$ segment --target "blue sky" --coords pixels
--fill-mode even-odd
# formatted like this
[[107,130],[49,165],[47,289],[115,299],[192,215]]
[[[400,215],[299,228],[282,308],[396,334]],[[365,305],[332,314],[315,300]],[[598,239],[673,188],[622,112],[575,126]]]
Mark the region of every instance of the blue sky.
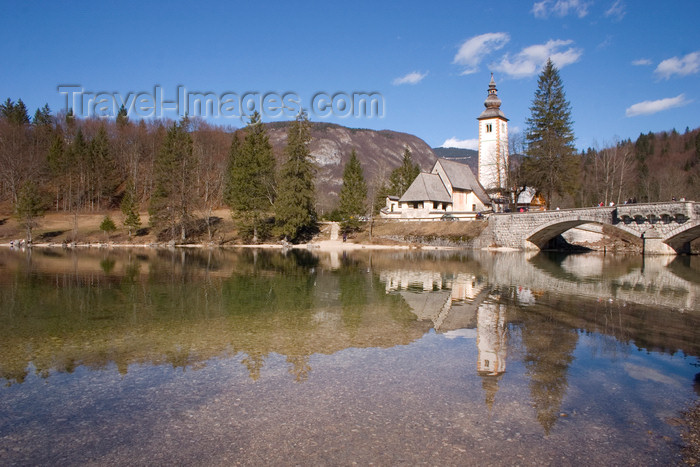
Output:
[[[363,2],[119,2],[7,2],[2,9],[5,20],[0,32],[0,52],[4,68],[0,78],[0,98],[23,99],[32,112],[47,102],[53,111],[64,110],[68,98],[83,97],[83,112],[108,112],[105,97],[128,104],[131,116],[146,115],[166,106],[159,114],[175,118],[182,109],[177,97],[199,92],[215,95],[217,108],[228,105],[212,123],[242,127],[240,105],[263,107],[264,120],[289,119],[277,104],[287,103],[291,112],[305,107],[313,121],[326,121],[359,128],[388,129],[415,134],[434,147],[446,144],[472,148],[478,133],[476,118],[482,111],[491,71],[495,78],[504,113],[510,120],[510,132],[524,131],[540,68],[549,56],[559,68],[571,107],[577,148],[600,147],[650,131],[694,129],[700,125],[700,1],[680,0],[671,3],[647,0],[506,0],[502,1]],[[382,115],[342,115],[342,97],[359,93],[381,95]],[[312,108],[314,96],[337,96],[336,109]],[[90,93],[103,100],[97,106]]]

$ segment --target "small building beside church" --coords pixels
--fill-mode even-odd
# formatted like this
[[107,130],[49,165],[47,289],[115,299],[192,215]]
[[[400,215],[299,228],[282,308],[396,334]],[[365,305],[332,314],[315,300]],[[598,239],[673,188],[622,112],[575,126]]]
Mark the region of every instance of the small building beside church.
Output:
[[389,196],[386,200],[386,206],[380,212],[381,217],[389,219],[406,220],[472,220],[478,218],[483,212],[492,210],[502,202],[506,190],[508,161],[508,138],[507,119],[501,110],[495,82],[492,74],[487,96],[484,103],[485,109],[477,119],[479,124],[478,179],[468,165],[446,159],[438,159],[429,173],[420,173],[402,196]]

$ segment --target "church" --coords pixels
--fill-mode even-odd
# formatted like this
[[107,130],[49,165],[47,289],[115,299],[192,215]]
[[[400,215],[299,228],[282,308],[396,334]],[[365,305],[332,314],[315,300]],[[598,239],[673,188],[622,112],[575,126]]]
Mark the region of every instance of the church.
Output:
[[496,82],[491,74],[487,97],[484,103],[485,109],[477,119],[479,127],[478,150],[478,179],[468,165],[447,159],[439,158],[429,173],[420,173],[402,196],[389,196],[386,200],[386,206],[381,211],[381,217],[389,219],[422,221],[441,220],[472,220],[480,217],[485,212],[497,210],[506,187],[508,162],[508,120],[500,108],[501,102],[497,95]]

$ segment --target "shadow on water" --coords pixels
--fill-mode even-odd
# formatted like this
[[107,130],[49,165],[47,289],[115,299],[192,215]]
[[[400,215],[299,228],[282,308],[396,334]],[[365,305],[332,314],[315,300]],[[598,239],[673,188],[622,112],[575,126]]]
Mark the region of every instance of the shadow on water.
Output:
[[680,278],[692,283],[700,283],[700,256],[694,255],[677,255],[668,266],[668,269]]

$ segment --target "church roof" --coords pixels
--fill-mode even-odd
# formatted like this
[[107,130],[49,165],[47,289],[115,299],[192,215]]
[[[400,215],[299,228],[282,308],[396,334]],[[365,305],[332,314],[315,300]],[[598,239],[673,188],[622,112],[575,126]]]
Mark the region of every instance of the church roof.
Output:
[[473,191],[479,200],[486,205],[492,204],[490,198],[483,187],[476,178],[468,165],[445,159],[439,159],[436,163],[441,165],[451,184],[454,189]]
[[445,186],[440,178],[437,174],[427,173],[420,173],[400,199],[400,202],[427,201],[448,202],[452,202],[451,198]]
[[486,108],[477,119],[478,120],[486,119],[491,118],[498,117],[503,119],[508,120],[503,112],[500,108]]
[[517,202],[519,204],[530,204],[535,196],[537,190],[533,187],[527,187],[521,191],[522,192],[518,195]]

